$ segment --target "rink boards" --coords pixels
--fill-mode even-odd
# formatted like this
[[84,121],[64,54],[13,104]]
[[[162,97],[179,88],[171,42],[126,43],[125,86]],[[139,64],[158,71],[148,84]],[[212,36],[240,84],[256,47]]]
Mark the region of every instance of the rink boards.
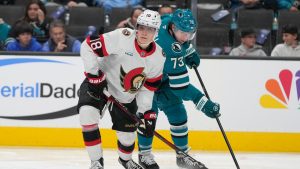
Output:
[[[201,65],[198,69],[204,82],[210,97],[221,105],[221,115],[220,120],[227,134],[229,140],[234,150],[239,151],[299,152],[300,152],[300,126],[298,120],[300,116],[300,60],[251,60],[220,59],[201,59]],[[78,100],[78,91],[80,84],[84,77],[81,57],[35,56],[0,55],[0,145],[29,146],[84,147],[78,117],[75,106]],[[194,105],[190,102],[186,102],[185,105],[188,111],[189,121],[189,142],[193,149],[200,150],[214,150],[219,151],[228,150],[216,121],[207,117],[202,113],[195,110]],[[113,148],[117,146],[115,132],[111,130],[111,119],[107,112],[100,124],[103,146]],[[167,120],[164,114],[160,113],[158,119],[157,131],[170,140]],[[190,82],[200,89],[200,84],[194,71],[190,70]],[[156,139],[154,143],[154,148],[161,149],[169,149],[164,143]]]

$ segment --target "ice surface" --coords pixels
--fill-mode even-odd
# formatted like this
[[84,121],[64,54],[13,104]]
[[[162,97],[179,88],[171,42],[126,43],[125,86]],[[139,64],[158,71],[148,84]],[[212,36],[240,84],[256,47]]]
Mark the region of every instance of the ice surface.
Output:
[[[85,149],[73,148],[75,149],[59,148],[35,148],[13,147],[0,147],[0,169],[88,169],[90,164],[87,153]],[[294,153],[253,153],[235,153],[241,169],[300,169],[300,154]],[[190,151],[192,156],[203,163],[210,169],[234,169],[236,168],[229,152],[208,152]],[[159,151],[155,150],[154,152],[155,158],[161,169],[177,169],[175,158],[175,153],[172,151]],[[110,149],[104,149],[104,159],[105,169],[122,169],[122,166],[117,162],[118,156],[116,150]],[[137,153],[135,150],[133,158],[137,162]]]

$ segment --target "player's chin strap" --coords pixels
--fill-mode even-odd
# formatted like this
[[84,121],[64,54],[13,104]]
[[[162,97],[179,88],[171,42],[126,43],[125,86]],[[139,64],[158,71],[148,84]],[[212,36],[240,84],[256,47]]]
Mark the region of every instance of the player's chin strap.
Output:
[[[134,114],[129,111],[123,104],[118,101],[112,96],[111,96],[107,90],[104,90],[103,92],[107,98],[108,101],[110,101],[119,108],[130,118],[136,122],[136,124],[134,125],[138,126],[139,124],[143,124],[143,121],[140,119]],[[198,161],[189,155],[184,151],[175,146],[174,144],[169,141],[161,135],[158,132],[154,131],[154,136],[155,136],[170,147],[171,148],[182,155],[186,157],[189,157],[192,162],[198,162]]]

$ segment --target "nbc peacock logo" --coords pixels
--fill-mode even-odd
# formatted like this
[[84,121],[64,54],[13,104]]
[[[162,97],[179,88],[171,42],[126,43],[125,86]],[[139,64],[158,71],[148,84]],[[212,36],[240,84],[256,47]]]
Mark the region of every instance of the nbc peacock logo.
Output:
[[295,83],[295,85],[297,93],[298,105],[298,109],[300,109],[299,101],[300,97],[300,70],[293,75],[293,72],[287,69],[285,69],[279,72],[279,79],[270,79],[265,83],[265,87],[269,94],[265,94],[261,96],[260,101],[260,105],[265,108],[286,109],[288,108],[289,102],[290,100],[295,98],[291,98],[291,92],[294,91],[292,88],[294,86],[293,83]]

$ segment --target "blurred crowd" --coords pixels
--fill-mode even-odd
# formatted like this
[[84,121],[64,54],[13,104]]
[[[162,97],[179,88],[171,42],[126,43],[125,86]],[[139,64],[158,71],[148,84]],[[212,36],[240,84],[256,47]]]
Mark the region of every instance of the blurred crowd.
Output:
[[[135,28],[137,18],[147,6],[146,0],[54,0],[26,0],[24,15],[11,24],[7,23],[0,11],[0,50],[5,51],[28,51],[51,52],[68,52],[79,53],[81,41],[88,35],[97,34],[118,28],[125,27],[133,29]],[[213,48],[209,54],[214,55],[249,56],[300,56],[299,31],[299,26],[292,21],[290,24],[283,25],[280,31],[280,39],[282,39],[282,43],[276,43],[268,54],[264,49],[262,40],[269,36],[269,32],[259,31],[254,27],[249,27],[237,30],[237,34],[240,39],[240,45],[229,44],[229,49],[223,51],[223,47]],[[238,10],[245,9],[249,10],[266,9],[274,11],[274,22],[277,22],[278,11],[284,10],[298,13],[300,8],[300,0],[295,0],[220,0],[221,7],[217,9],[225,10],[232,14],[233,22],[237,16]],[[84,31],[81,36],[74,36],[72,33],[68,32],[70,15],[69,11],[73,8],[103,8],[104,23],[99,23],[99,25],[89,25],[84,27]],[[167,2],[174,2],[174,0],[166,0],[164,4],[160,4],[154,7],[162,16],[166,14],[171,14],[177,6]],[[114,13],[114,9],[121,9],[122,7],[131,11],[126,19],[118,21],[116,25],[111,24]],[[16,5],[16,0],[0,0],[0,7],[6,5],[11,6]],[[198,0],[198,7],[201,7],[201,0]],[[54,10],[50,13],[46,10],[50,8]],[[97,20],[97,18],[85,18],[88,20],[92,19]],[[109,27],[112,29],[106,29],[103,27]],[[191,1],[185,0],[186,4]],[[199,24],[202,21],[198,20]],[[230,29],[236,29],[231,27]]]

